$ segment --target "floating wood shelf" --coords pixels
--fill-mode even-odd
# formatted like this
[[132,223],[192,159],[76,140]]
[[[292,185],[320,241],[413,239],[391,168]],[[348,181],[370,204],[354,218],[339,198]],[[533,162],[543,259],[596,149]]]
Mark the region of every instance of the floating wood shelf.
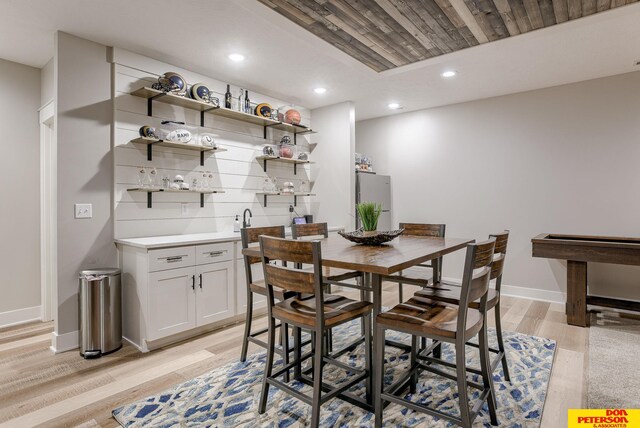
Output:
[[200,152],[200,165],[204,167],[204,152],[222,152],[227,151],[227,149],[216,147],[217,148],[203,146],[195,144],[182,143],[166,141],[158,139],[144,137],[140,137],[130,141],[131,143],[147,145],[147,157],[148,161],[151,161],[153,156],[153,151],[152,147],[157,145],[158,146],[181,149],[191,150]]
[[298,192],[291,194],[293,193],[275,192],[260,192],[256,194],[258,195],[262,195],[263,197],[263,206],[266,207],[267,205],[267,200],[268,196],[293,196],[294,198],[294,206],[297,206],[297,199],[298,197],[302,197],[315,196],[315,194],[311,193]]
[[147,99],[147,116],[153,116],[153,101],[157,101],[190,109],[200,111],[201,115],[200,125],[204,127],[204,114],[208,113],[262,126],[264,129],[264,138],[267,139],[267,128],[273,128],[293,133],[295,144],[297,135],[301,135],[315,133],[311,128],[301,125],[295,125],[271,119],[259,117],[254,115],[225,108],[211,104],[158,90],[147,87],[143,87],[130,94]]
[[223,190],[184,190],[156,188],[131,188],[126,191],[133,192],[138,192],[147,193],[147,208],[152,208],[153,197],[152,199],[153,193],[161,193],[159,192],[168,193],[194,193],[200,195],[200,206],[204,208],[204,195],[209,194],[227,193]]
[[263,168],[264,172],[267,172],[267,161],[294,164],[294,175],[297,174],[297,165],[302,164],[311,164],[315,163],[308,160],[304,160],[289,158],[284,158],[276,156],[257,156],[256,159],[263,162]]

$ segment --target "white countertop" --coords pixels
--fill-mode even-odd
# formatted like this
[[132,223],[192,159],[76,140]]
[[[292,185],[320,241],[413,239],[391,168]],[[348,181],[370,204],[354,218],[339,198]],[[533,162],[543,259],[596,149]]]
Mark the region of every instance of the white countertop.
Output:
[[[145,237],[121,239],[116,239],[115,242],[118,245],[123,245],[147,249],[203,244],[217,242],[241,241],[240,232],[230,232],[219,232],[192,234],[174,235]],[[333,232],[344,229],[343,227],[331,226],[328,231]],[[286,227],[287,235],[290,235],[290,228]]]

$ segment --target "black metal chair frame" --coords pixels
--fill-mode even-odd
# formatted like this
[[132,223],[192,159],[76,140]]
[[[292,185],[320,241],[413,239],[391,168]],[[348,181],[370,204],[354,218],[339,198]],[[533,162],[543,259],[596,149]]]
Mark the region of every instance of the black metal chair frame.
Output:
[[[495,372],[499,364],[502,364],[504,377],[507,382],[511,382],[506,350],[504,345],[503,334],[501,323],[501,309],[500,305],[501,299],[500,295],[503,275],[504,260],[506,256],[507,240],[500,250],[501,251],[494,254],[491,280],[495,280],[495,290],[497,294],[497,302],[493,307],[494,311],[496,335],[498,344],[498,348],[488,347],[490,353],[496,354],[496,357],[491,361],[490,366],[491,373]],[[433,343],[428,350],[421,350],[418,355],[419,359],[431,360],[427,357],[432,354],[434,358],[441,359],[440,347],[437,343]],[[490,234],[489,238],[495,238],[497,239],[506,234],[508,238],[509,230],[502,233]],[[481,374],[481,370],[467,367],[467,371],[476,374]],[[478,348],[479,344],[472,342],[468,342],[467,346]],[[487,316],[492,307],[487,307],[484,315]],[[454,285],[450,285],[459,289],[461,286]],[[499,267],[494,265],[499,262]]]
[[[319,427],[321,405],[334,398],[339,398],[361,407],[371,409],[370,402],[372,397],[371,354],[371,312],[363,316],[366,325],[364,341],[365,345],[365,369],[356,368],[338,361],[327,353],[324,337],[328,329],[325,324],[324,303],[324,284],[322,279],[321,246],[320,241],[306,241],[302,244],[308,247],[314,269],[312,274],[307,270],[270,265],[273,260],[279,260],[283,262],[291,262],[295,265],[310,262],[291,254],[265,254],[264,247],[266,241],[275,241],[281,239],[261,236],[260,241],[263,267],[265,271],[265,282],[268,290],[267,301],[269,328],[267,358],[258,410],[262,415],[266,410],[269,386],[272,385],[313,407],[310,427]],[[293,361],[287,363],[274,373],[273,371],[276,319],[273,315],[273,307],[275,303],[272,283],[267,268],[268,264],[273,270],[301,272],[313,276],[314,296],[307,297],[315,299],[316,315],[316,326],[311,330],[309,326],[288,320],[294,331],[294,354]],[[338,385],[331,384],[322,379],[323,369],[326,364],[330,364],[348,372],[354,373],[353,378]],[[294,378],[313,388],[313,395],[309,396],[287,385],[287,375],[293,368]],[[302,329],[311,331],[314,345],[311,351],[302,355],[301,342],[301,333]],[[366,400],[346,391],[363,380],[366,384]],[[305,375],[310,370],[302,371],[302,363],[310,358],[312,377]],[[296,289],[298,296],[311,290]],[[293,260],[283,260],[282,256]],[[282,375],[283,381],[277,380]]]
[[[253,276],[251,266],[260,261],[252,261],[252,257],[244,256],[245,273],[246,277],[247,303],[245,325],[240,361],[245,362],[247,357],[249,341],[268,350],[268,343],[256,337],[269,332],[268,327],[252,332],[253,312],[253,291],[250,286],[253,282]],[[276,351],[282,356],[285,365],[288,361],[290,353],[288,335],[288,329],[287,325],[277,324],[275,328],[281,328],[281,333],[280,342],[282,347]],[[255,242],[249,242],[247,229],[241,229],[241,240],[243,249],[248,248],[250,244]],[[285,226],[279,226],[280,230],[278,237],[285,238]],[[252,228],[254,230],[259,228]]]
[[[385,402],[398,404],[419,412],[445,419],[461,426],[470,428],[485,401],[487,401],[492,425],[498,425],[495,404],[495,394],[491,375],[488,351],[486,319],[483,314],[481,329],[478,334],[480,354],[482,384],[467,380],[466,357],[466,340],[465,335],[472,283],[480,283],[485,292],[480,298],[481,313],[486,314],[487,294],[491,272],[490,261],[484,266],[477,266],[477,249],[490,243],[495,244],[495,239],[476,244],[468,244],[467,249],[460,302],[457,318],[457,331],[455,339],[447,339],[440,337],[420,353],[422,358],[418,358],[418,337],[434,338],[409,329],[391,328],[377,322],[376,343],[384,344],[385,333],[389,329],[406,333],[412,335],[412,348],[410,356],[410,369],[391,385],[384,388],[384,345],[377,347],[374,363],[378,368],[374,382],[374,392],[375,424],[376,428],[381,427]],[[460,418],[422,404],[416,403],[404,398],[403,392],[408,386],[411,393],[415,393],[417,381],[421,371],[427,371],[457,382],[460,406]],[[454,343],[457,363],[450,363],[427,356],[431,351],[442,342]],[[479,389],[482,393],[471,408],[469,404],[467,386]],[[456,369],[456,375],[437,369],[434,364]]]

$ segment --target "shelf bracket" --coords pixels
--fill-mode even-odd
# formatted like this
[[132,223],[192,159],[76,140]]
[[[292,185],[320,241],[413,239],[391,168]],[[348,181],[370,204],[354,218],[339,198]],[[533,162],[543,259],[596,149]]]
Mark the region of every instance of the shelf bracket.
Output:
[[297,195],[294,195],[294,206],[297,206]]
[[205,151],[200,151],[200,165],[203,166],[205,165],[204,152]]
[[200,207],[203,208],[204,206],[204,193],[200,193]]
[[267,194],[264,194],[263,197],[263,206],[266,207],[267,207]]
[[152,192],[147,192],[147,208],[152,208]]
[[294,175],[297,175],[297,163],[294,163]]
[[148,161],[152,161],[152,148],[153,144],[148,144],[147,147],[147,159]]
[[264,129],[263,138],[266,139],[267,139],[267,128],[269,128],[269,127],[278,125],[281,123],[276,123],[278,124],[270,124],[264,125]]
[[294,145],[297,145],[297,133],[295,132],[294,131],[293,136]]
[[149,117],[153,116],[153,101],[158,98],[165,96],[168,93],[161,93],[147,99],[147,114]]
[[210,111],[215,110],[221,108],[218,106],[213,106],[213,107],[203,110],[200,113],[200,126],[202,127],[206,126],[204,124],[205,118],[204,120],[205,114],[205,113]]
[[266,174],[267,170],[267,159],[265,159],[267,158],[263,159],[263,170]]

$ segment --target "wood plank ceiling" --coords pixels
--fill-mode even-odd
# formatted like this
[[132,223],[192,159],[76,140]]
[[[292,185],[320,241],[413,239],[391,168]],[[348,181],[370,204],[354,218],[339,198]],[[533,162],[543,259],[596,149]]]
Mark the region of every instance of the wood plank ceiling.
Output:
[[524,33],[601,12],[639,0],[258,0],[262,3],[376,71],[380,72],[477,45]]

